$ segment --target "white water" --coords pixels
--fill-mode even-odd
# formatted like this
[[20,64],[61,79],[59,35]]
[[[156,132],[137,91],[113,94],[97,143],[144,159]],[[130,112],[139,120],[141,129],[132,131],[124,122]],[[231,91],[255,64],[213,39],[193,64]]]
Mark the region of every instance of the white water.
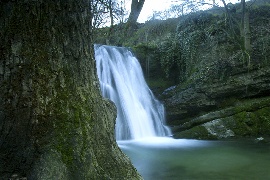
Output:
[[170,134],[170,130],[164,126],[164,107],[155,97],[145,82],[141,66],[136,58],[127,48],[102,45],[95,45],[95,56],[97,69],[97,73],[99,78],[102,95],[115,103],[117,107],[117,115],[115,132],[117,141],[118,140],[139,139],[144,138],[162,136],[167,136]]

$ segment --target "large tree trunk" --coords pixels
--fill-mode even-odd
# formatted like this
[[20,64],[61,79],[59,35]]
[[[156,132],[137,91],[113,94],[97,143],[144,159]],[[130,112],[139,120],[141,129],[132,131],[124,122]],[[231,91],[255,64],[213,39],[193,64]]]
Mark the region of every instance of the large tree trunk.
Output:
[[128,23],[132,25],[135,24],[139,16],[142,9],[143,5],[145,1],[146,0],[132,0],[131,9],[131,11],[128,19]]
[[128,159],[117,146],[114,136],[114,127],[116,115],[115,105],[101,97],[93,57],[93,49],[91,45],[91,25],[90,0],[37,0],[11,1],[5,0],[0,3],[0,153],[0,177],[6,179],[12,177],[26,177],[30,179],[134,179],[140,178]]

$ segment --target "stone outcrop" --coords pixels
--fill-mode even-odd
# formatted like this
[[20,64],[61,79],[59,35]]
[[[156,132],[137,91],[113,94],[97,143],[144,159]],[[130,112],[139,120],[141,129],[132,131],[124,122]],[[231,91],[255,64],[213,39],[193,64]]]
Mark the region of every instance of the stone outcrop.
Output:
[[99,88],[93,56],[93,49],[91,45],[91,18],[89,1],[79,0],[55,1],[51,0],[45,1],[40,0],[34,1],[27,0],[23,1],[1,1],[0,8],[0,127],[0,179],[16,178],[41,179],[137,179],[141,178],[129,160],[121,151],[116,143],[114,135],[114,128],[116,116],[116,108],[111,102],[102,98]]
[[[251,39],[250,44],[253,49],[246,49],[243,45],[243,38],[237,23],[228,25],[222,13],[218,15],[211,10],[200,13],[196,13],[188,15],[181,19],[178,25],[176,34],[178,46],[179,57],[175,60],[176,62],[173,67],[179,67],[177,71],[168,71],[171,73],[178,73],[179,84],[174,88],[163,93],[162,98],[164,101],[167,112],[167,123],[174,128],[174,137],[181,138],[214,139],[249,136],[255,137],[260,136],[270,136],[270,129],[269,122],[270,94],[270,73],[269,62],[270,58],[269,49],[269,28],[269,23],[264,23],[270,19],[270,14],[268,10],[268,5],[263,3],[257,7],[253,6],[250,9],[249,23],[251,34]],[[230,15],[234,18],[232,22],[242,22],[238,12]]]
[[214,77],[209,76],[208,80],[189,86],[185,89],[175,88],[164,95],[167,112],[167,122],[173,127],[176,139],[177,138],[218,139],[232,137],[270,135],[270,115],[269,111],[270,105],[270,71],[268,67],[232,75],[223,80],[219,80],[213,81]]

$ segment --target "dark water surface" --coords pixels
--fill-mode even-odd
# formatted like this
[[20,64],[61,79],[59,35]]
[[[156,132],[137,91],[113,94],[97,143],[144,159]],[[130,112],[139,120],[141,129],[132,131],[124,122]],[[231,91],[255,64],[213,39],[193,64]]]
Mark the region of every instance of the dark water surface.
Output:
[[120,147],[130,158],[134,165],[145,180],[197,180],[237,180],[241,179],[250,180],[270,180],[270,144],[256,143],[253,141],[246,141],[242,140],[234,141],[213,141],[193,140],[162,138],[150,138],[150,139],[127,141],[117,141]]

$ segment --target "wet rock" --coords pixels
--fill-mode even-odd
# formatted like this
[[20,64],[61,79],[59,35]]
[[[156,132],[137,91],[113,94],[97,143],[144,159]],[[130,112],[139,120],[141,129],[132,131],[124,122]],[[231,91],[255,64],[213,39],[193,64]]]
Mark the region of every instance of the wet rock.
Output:
[[223,106],[227,103],[232,103],[227,105],[232,105],[236,102],[245,99],[264,96],[268,96],[270,93],[270,71],[269,67],[264,69],[261,69],[247,73],[231,76],[230,79],[225,81],[209,82],[200,83],[186,89],[179,89],[175,88],[169,97],[164,98],[164,102],[167,110],[167,117],[168,123],[172,125],[179,124],[183,123],[190,119],[202,114],[216,110]]
[[213,111],[190,119],[184,123],[174,127],[174,137],[179,138],[190,138],[190,137],[198,139],[218,139],[238,137],[255,137],[260,134],[263,135],[270,135],[270,106],[269,108],[270,101],[270,96],[265,98],[257,98],[243,101],[237,103],[233,106],[219,110]]

